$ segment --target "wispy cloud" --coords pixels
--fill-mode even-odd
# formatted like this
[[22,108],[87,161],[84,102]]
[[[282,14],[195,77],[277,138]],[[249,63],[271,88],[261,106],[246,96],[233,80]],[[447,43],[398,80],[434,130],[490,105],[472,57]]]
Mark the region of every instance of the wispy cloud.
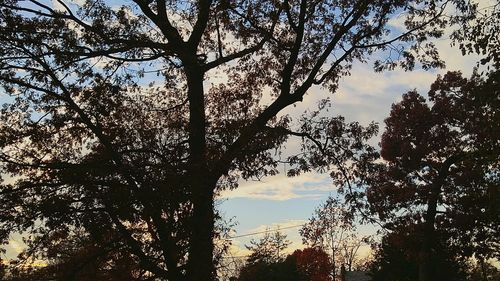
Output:
[[285,175],[281,174],[277,176],[266,178],[260,181],[254,181],[242,182],[238,189],[224,191],[221,195],[222,198],[244,198],[281,201],[302,198],[306,198],[317,199],[321,197],[324,192],[333,191],[334,187],[329,179],[329,176],[324,174],[308,173],[294,177],[288,177]]

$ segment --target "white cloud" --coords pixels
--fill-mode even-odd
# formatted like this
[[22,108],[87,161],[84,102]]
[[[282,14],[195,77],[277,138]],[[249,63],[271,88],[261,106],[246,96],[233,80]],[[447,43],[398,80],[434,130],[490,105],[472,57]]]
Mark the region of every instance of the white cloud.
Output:
[[54,10],[59,11],[65,11],[64,5],[61,3],[63,3],[69,7],[73,5],[82,6],[85,4],[85,0],[68,0],[70,1],[64,0],[52,0],[52,6]]
[[8,246],[16,255],[22,252],[25,248],[26,247],[25,244],[14,239],[13,239],[8,242]]
[[26,246],[24,242],[22,242],[22,235],[18,233],[14,234],[12,234],[7,242],[7,244],[2,247],[2,248],[6,250],[5,255],[6,260],[8,260],[15,259],[22,251],[26,249]]
[[245,257],[251,254],[251,251],[247,249],[242,241],[238,240],[232,240],[231,244],[228,250],[227,255],[229,257]]
[[238,188],[234,190],[227,190],[221,193],[221,198],[244,198],[281,201],[300,198],[308,198],[317,199],[321,197],[321,192],[329,191],[333,191],[334,187],[331,183],[327,174],[306,173],[295,177],[288,177],[282,174],[272,177],[266,178],[260,181],[249,182],[251,181],[242,182]]

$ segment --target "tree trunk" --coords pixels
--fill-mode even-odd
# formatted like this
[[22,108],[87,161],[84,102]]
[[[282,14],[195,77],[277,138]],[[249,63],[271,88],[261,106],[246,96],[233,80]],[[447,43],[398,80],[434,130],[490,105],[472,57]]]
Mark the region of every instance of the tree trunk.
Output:
[[428,204],[426,212],[424,216],[424,226],[422,243],[419,255],[418,280],[421,281],[428,281],[432,280],[432,274],[434,265],[432,260],[433,256],[433,251],[435,248],[436,237],[435,227],[435,223],[437,211],[437,207],[440,193],[445,180],[448,175],[448,171],[450,167],[455,161],[457,157],[453,156],[444,161],[439,172],[438,176],[431,186],[430,194],[428,200]]
[[485,263],[485,261],[482,257],[479,261],[480,266],[481,268],[481,272],[482,280],[484,281],[488,281],[488,279]]
[[336,257],[335,259],[336,252],[336,248],[334,243],[333,232],[331,228],[329,233],[330,237],[331,246],[332,254],[331,252],[332,256],[331,261],[333,270],[332,279],[332,281],[336,281],[337,277],[336,270]]
[[435,220],[437,209],[437,201],[439,193],[439,189],[436,193],[435,190],[433,190],[430,197],[428,207],[425,216],[424,228],[423,237],[422,243],[419,255],[419,264],[418,281],[431,281],[432,265],[432,252],[434,248],[435,234]]
[[187,59],[185,63],[185,72],[187,77],[188,89],[189,111],[189,143],[190,155],[188,173],[188,181],[190,189],[192,193],[192,209],[191,232],[189,253],[186,276],[187,274],[187,280],[193,281],[208,280],[206,281],[214,280],[215,274],[215,270],[213,260],[213,255],[214,247],[213,243],[214,221],[214,212],[213,199],[217,178],[209,174],[206,153],[206,123],[203,78],[204,74],[198,64],[196,56]]
[[213,187],[207,183],[203,183],[203,179],[201,179],[197,188],[200,192],[193,201],[193,208],[194,206],[192,222],[193,223],[191,241],[189,253],[188,276],[188,280],[193,281],[206,280],[208,281],[215,280],[215,269],[213,259],[214,244],[213,243],[214,224]]

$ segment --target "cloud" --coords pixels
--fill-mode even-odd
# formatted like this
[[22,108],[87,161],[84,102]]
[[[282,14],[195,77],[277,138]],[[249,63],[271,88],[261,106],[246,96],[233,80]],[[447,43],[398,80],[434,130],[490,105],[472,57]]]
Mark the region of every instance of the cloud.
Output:
[[64,11],[66,10],[63,4],[62,3],[66,4],[68,6],[76,5],[77,6],[82,6],[85,4],[85,0],[52,0],[52,6],[54,10],[59,11]]
[[459,70],[463,72],[465,76],[470,76],[480,57],[476,55],[472,55],[462,56],[461,52],[456,46],[452,46],[448,37],[452,30],[450,27],[443,38],[434,41],[441,57],[446,62],[446,69],[435,69],[427,71],[418,68],[412,71],[405,71],[398,69],[391,71],[385,71],[380,73],[374,72],[371,63],[355,63],[350,76],[341,78],[339,89],[333,99],[333,108],[335,113],[345,116],[348,121],[358,121],[365,125],[372,121],[382,124],[384,119],[388,116],[390,112],[391,104],[400,101],[402,94],[410,90],[416,89],[421,94],[425,96],[429,90],[431,85],[439,74],[443,74],[449,71]]
[[232,240],[231,244],[227,252],[227,255],[225,256],[232,257],[238,257],[240,258],[248,256],[251,254],[251,251],[247,249],[242,241],[238,240]]
[[9,241],[8,245],[11,250],[16,254],[18,254],[22,252],[25,248],[27,246],[23,245],[25,244],[14,239],[13,239]]
[[329,191],[333,191],[334,187],[331,183],[327,174],[306,173],[295,177],[288,177],[282,174],[275,176],[266,178],[260,181],[249,181],[241,183],[237,189],[224,191],[221,195],[222,198],[244,198],[281,201],[302,198],[319,199],[322,195],[322,193]]
[[18,255],[19,254],[26,249],[26,245],[22,240],[22,235],[18,233],[11,235],[6,245],[5,244],[2,248],[6,250],[5,255],[6,259],[8,260],[15,259]]

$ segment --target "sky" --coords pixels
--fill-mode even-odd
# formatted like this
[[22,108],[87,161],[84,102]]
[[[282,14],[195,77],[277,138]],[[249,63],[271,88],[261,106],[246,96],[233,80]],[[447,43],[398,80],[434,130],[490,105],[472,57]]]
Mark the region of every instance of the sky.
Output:
[[[282,174],[259,181],[240,182],[240,187],[234,190],[223,192],[217,203],[218,208],[225,219],[237,222],[231,236],[239,236],[263,231],[267,228],[276,229],[280,228],[292,243],[288,251],[303,247],[298,230],[312,214],[314,210],[330,196],[336,194],[336,188],[327,174],[308,173],[292,178],[288,178]],[[442,58],[446,63],[446,69],[438,69],[427,71],[418,68],[410,72],[398,70],[376,73],[372,69],[373,61],[355,64],[349,76],[341,79],[338,91],[333,95],[319,88],[312,88],[301,103],[286,113],[302,112],[306,109],[315,106],[315,102],[322,98],[331,97],[333,104],[332,114],[345,116],[347,121],[357,121],[365,125],[373,121],[377,122],[380,126],[380,131],[384,131],[383,120],[389,115],[391,104],[399,101],[403,93],[415,89],[422,94],[426,93],[438,74],[442,74],[448,70],[461,70],[465,75],[470,75],[479,58],[472,56],[462,56],[460,52],[456,47],[452,47],[450,41],[445,37],[436,42]],[[252,239],[259,240],[263,233],[233,239],[233,244],[230,255],[243,256],[249,254],[244,246]],[[12,237],[11,242],[7,247],[7,256],[15,256],[23,247],[21,236],[17,235]],[[360,226],[359,231],[364,234],[372,234],[376,229],[372,226]],[[361,255],[368,254],[368,247],[363,247]],[[379,141],[378,137],[371,140],[372,145],[376,145]],[[394,22],[395,29],[400,23]]]
[[[343,115],[347,121],[357,121],[364,125],[374,121],[380,125],[380,132],[378,136],[373,138],[370,143],[378,147],[380,136],[384,129],[384,120],[390,113],[391,105],[401,100],[401,96],[408,91],[415,89],[421,94],[425,96],[437,75],[442,74],[449,70],[460,70],[466,76],[470,75],[477,64],[478,57],[474,55],[463,56],[458,48],[451,46],[450,40],[444,37],[436,41],[441,57],[446,62],[446,68],[426,71],[418,68],[410,72],[399,70],[389,71],[378,73],[373,70],[373,61],[355,64],[349,76],[341,79],[339,89],[333,96],[329,93],[318,88],[313,88],[308,94],[302,103],[292,110],[296,112],[301,112],[307,108],[315,106],[315,101],[325,97],[331,97],[333,104],[332,115]],[[336,194],[336,188],[327,174],[308,173],[297,177],[289,178],[282,174],[259,181],[240,182],[240,188],[223,193],[219,207],[226,219],[232,218],[236,223],[234,236],[238,236],[262,231],[269,227],[271,230],[304,224],[310,218],[316,208],[326,200],[328,196]],[[258,240],[263,234],[259,234],[233,239],[232,255],[242,256],[250,254],[244,245],[249,243],[250,239]],[[298,232],[300,226],[279,230],[288,235],[288,239],[292,242],[288,252],[304,247]],[[363,235],[375,234],[376,226],[358,226],[358,231]],[[358,253],[362,256],[369,254],[369,248],[366,244]]]

